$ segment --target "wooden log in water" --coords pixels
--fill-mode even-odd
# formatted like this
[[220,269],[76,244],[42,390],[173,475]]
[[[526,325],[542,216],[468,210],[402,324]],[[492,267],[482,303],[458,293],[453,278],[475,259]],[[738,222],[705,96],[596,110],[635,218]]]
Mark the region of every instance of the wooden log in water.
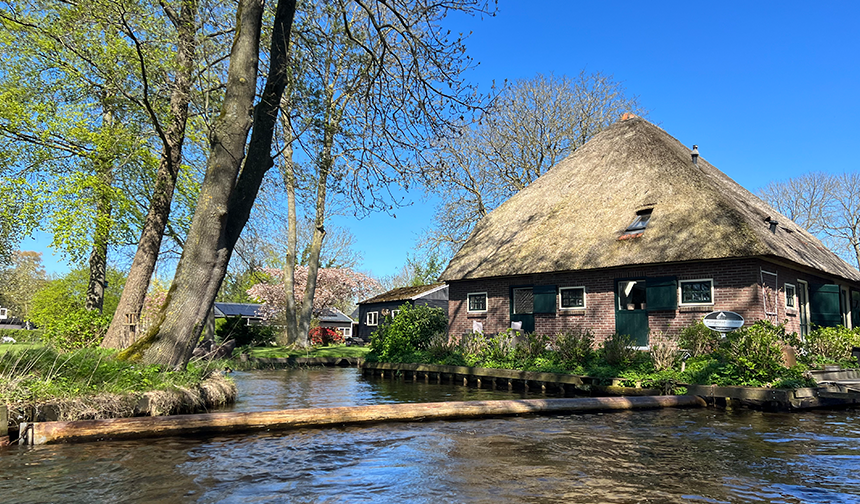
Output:
[[697,396],[650,396],[646,397],[611,397],[510,400],[392,404],[366,406],[300,409],[261,412],[221,413],[56,422],[36,423],[21,429],[26,433],[25,444],[43,444],[111,439],[126,439],[218,433],[228,433],[398,421],[415,421],[555,413],[592,412],[673,407],[704,407],[706,402]]

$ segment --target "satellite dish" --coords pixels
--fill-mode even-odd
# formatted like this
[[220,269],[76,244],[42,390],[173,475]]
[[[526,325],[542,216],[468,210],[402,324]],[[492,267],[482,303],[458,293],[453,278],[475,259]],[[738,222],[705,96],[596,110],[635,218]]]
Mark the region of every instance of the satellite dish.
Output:
[[704,325],[710,329],[724,334],[741,328],[744,324],[744,318],[737,313],[729,311],[715,311],[705,315],[703,318]]

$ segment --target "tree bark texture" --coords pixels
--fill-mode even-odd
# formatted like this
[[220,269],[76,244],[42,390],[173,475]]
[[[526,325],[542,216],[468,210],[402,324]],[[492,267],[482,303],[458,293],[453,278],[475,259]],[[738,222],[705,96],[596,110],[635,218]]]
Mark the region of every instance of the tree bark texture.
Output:
[[[103,152],[96,158],[96,165],[97,185],[94,189],[96,210],[95,225],[93,236],[93,245],[89,260],[89,277],[85,300],[85,306],[86,310],[102,312],[103,308],[106,277],[106,267],[111,225],[112,201],[111,189],[113,185],[113,157]],[[113,115],[108,105],[105,105],[105,111],[103,115],[103,129],[110,129],[113,123]]]
[[173,195],[182,160],[182,150],[185,136],[196,47],[196,21],[198,9],[197,0],[188,0],[183,3],[178,17],[174,20],[178,37],[177,69],[170,100],[171,121],[162,138],[163,148],[149,209],[145,219],[138,247],[115,314],[106,336],[101,346],[105,348],[124,349],[134,342],[140,321],[140,316],[149,286],[157,261],[165,229],[168,222]]
[[[286,80],[286,60],[289,37],[296,5],[295,0],[280,0],[276,10],[271,51],[271,70],[260,103],[254,108],[263,4],[260,0],[242,0],[237,14],[237,32],[231,53],[226,92],[221,114],[213,126],[211,149],[203,184],[184,250],[166,300],[154,324],[144,337],[119,355],[123,358],[141,358],[143,362],[177,369],[184,368],[205,325],[206,317],[224,277],[232,251],[247,220],[264,174],[273,164],[271,153],[272,136]],[[245,143],[252,124],[254,128],[246,157]]]

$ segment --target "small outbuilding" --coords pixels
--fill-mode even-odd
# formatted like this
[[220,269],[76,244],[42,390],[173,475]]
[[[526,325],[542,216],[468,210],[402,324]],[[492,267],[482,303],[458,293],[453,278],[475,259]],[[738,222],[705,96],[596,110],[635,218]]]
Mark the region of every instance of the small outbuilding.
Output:
[[426,285],[396,288],[358,303],[358,337],[366,341],[370,341],[370,336],[385,319],[385,317],[395,317],[401,306],[406,303],[412,306],[427,306],[440,308],[448,312],[448,286],[444,282]]
[[759,199],[666,132],[644,119],[626,113],[624,118],[599,134],[484,218],[439,278],[450,286],[449,335],[456,337],[479,327],[492,334],[516,325],[528,332],[551,334],[568,329],[590,329],[599,342],[616,332],[631,335],[640,347],[648,348],[652,332],[676,333],[714,310],[737,311],[749,322],[761,319],[787,324],[787,330],[805,334],[814,326],[860,326],[860,272],[832,253],[814,236]]
[[337,308],[323,308],[319,314],[319,326],[333,329],[339,331],[345,339],[351,338],[353,335],[353,326],[354,322],[352,318],[345,314]]

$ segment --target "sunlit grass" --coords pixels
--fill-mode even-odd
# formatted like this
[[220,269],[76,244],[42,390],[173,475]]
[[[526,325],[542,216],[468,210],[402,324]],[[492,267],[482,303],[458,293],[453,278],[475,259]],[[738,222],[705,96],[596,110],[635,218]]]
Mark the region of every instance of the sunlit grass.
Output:
[[370,347],[364,346],[329,345],[330,346],[310,347],[307,349],[296,349],[285,347],[253,347],[241,350],[252,358],[280,358],[301,357],[320,358],[324,357],[339,358],[362,358],[370,351]]

